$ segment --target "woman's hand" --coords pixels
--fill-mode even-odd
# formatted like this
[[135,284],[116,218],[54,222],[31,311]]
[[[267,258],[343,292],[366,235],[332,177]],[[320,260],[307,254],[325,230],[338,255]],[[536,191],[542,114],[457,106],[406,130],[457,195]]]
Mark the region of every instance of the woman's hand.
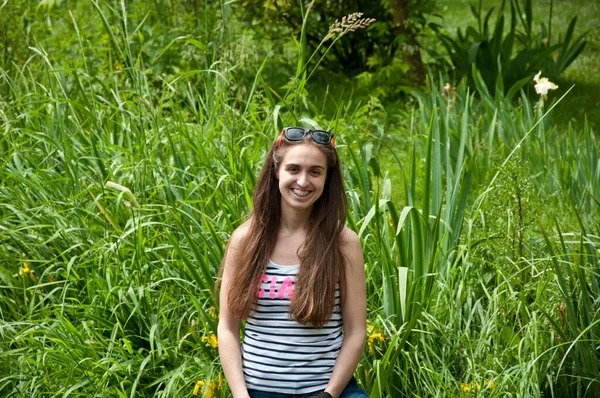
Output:
[[332,395],[327,392],[323,391],[321,392],[320,392],[310,396],[309,398],[333,398]]

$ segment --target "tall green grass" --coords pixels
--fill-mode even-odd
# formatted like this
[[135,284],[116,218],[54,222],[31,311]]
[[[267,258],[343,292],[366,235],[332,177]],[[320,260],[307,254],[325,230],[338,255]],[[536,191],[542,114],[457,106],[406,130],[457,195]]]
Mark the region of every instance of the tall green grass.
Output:
[[[0,69],[0,84],[4,97],[0,118],[0,396],[187,396],[202,384],[198,395],[228,396],[213,343],[218,309],[212,290],[228,236],[249,213],[255,179],[268,148],[282,124],[301,123],[333,129],[342,159],[350,206],[349,225],[361,235],[366,263],[369,307],[369,341],[356,376],[372,396],[594,396],[598,390],[598,251],[600,178],[595,135],[591,129],[559,131],[541,115],[550,107],[521,98],[521,105],[456,88],[456,100],[443,95],[443,81],[432,82],[409,109],[384,109],[374,97],[364,103],[327,97],[319,101],[338,101],[335,115],[325,117],[310,92],[309,73],[315,62],[298,47],[297,73],[285,88],[271,87],[262,74],[263,60],[251,67],[235,61],[232,52],[244,53],[235,27],[223,24],[231,16],[228,2],[204,10],[215,17],[201,21],[197,37],[156,38],[148,33],[155,14],[149,11],[145,22],[132,4],[117,2],[81,6],[69,15],[58,7],[50,17],[70,21],[64,49],[50,36],[51,52],[40,43],[29,51],[27,61]],[[160,61],[174,50],[198,49],[187,69],[171,70]],[[67,44],[76,43],[76,60],[62,59],[56,51],[75,51]],[[98,27],[98,49],[83,27]],[[168,9],[170,3],[155,2],[156,9]],[[163,18],[177,20],[174,11]]]
[[[596,314],[598,293],[595,271],[597,240],[585,231],[583,218],[597,225],[597,212],[588,210],[595,197],[597,160],[585,149],[598,148],[589,129],[579,134],[591,146],[575,148],[576,134],[570,130],[559,135],[550,129],[541,104],[532,104],[523,96],[523,106],[515,107],[506,99],[484,97],[479,101],[459,86],[455,102],[447,99],[440,83],[418,102],[422,117],[412,125],[419,134],[413,134],[409,168],[402,167],[405,197],[402,212],[390,200],[389,180],[385,181],[383,192],[368,213],[361,228],[368,265],[380,269],[370,281],[381,308],[379,324],[389,339],[372,359],[363,364],[361,379],[374,396],[446,396],[469,395],[502,396],[513,394],[525,396],[594,396],[598,387]],[[548,262],[557,260],[551,245],[556,244],[545,232],[546,225],[554,226],[554,219],[568,222],[588,245],[583,265],[567,261],[552,268]],[[563,331],[556,332],[557,320],[564,322],[566,313],[571,313],[570,337]],[[550,165],[585,171],[562,177]],[[571,248],[563,243],[561,258],[570,257]],[[589,191],[586,198],[572,196],[579,190]],[[573,280],[574,285],[565,286],[566,280]]]

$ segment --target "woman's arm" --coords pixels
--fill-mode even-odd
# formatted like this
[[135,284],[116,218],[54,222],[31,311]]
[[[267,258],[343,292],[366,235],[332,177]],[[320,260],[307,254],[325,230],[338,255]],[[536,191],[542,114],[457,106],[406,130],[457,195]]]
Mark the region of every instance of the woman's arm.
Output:
[[240,334],[241,320],[235,317],[230,313],[228,303],[229,283],[238,263],[237,259],[242,248],[246,229],[245,225],[241,225],[231,236],[226,252],[223,266],[222,281],[220,292],[220,308],[218,328],[218,346],[221,363],[227,380],[234,398],[245,398],[249,397],[244,378],[242,367],[242,363],[240,339]]
[[344,338],[341,350],[336,360],[331,378],[325,390],[335,398],[339,397],[354,373],[362,356],[366,335],[366,284],[364,270],[364,261],[360,241],[357,235],[346,227],[342,233],[343,251],[346,257],[344,296],[342,303],[342,310]]

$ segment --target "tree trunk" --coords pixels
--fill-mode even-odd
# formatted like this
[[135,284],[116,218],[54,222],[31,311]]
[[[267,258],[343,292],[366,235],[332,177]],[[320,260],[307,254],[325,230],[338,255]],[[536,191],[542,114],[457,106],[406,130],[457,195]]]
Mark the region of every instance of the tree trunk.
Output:
[[408,0],[390,0],[390,5],[392,16],[393,27],[396,37],[403,36],[407,37],[405,41],[408,45],[409,49],[401,49],[403,61],[410,65],[410,69],[407,74],[408,78],[416,83],[421,84],[425,84],[425,75],[419,46],[414,33],[412,30],[406,28],[405,23],[408,17],[408,9],[407,4]]

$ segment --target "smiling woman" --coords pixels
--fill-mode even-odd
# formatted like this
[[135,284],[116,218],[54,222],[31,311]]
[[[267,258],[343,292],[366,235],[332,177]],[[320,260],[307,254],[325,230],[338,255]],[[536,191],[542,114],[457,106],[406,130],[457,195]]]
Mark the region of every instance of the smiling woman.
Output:
[[327,159],[325,155],[314,145],[296,145],[289,148],[285,153],[282,163],[277,171],[277,175],[279,182],[279,190],[282,196],[282,207],[286,207],[286,211],[309,211],[321,195],[326,181]]
[[[219,350],[224,371],[234,397],[270,398],[301,397],[367,397],[366,393],[356,385],[353,375],[363,351],[366,332],[366,297],[364,263],[360,242],[356,234],[344,226],[347,213],[347,203],[338,156],[333,144],[333,134],[320,130],[315,131],[292,127],[284,129],[269,151],[255,189],[252,216],[232,233],[221,267],[220,315],[218,328]],[[239,338],[242,319],[246,321],[244,342],[241,346]]]

